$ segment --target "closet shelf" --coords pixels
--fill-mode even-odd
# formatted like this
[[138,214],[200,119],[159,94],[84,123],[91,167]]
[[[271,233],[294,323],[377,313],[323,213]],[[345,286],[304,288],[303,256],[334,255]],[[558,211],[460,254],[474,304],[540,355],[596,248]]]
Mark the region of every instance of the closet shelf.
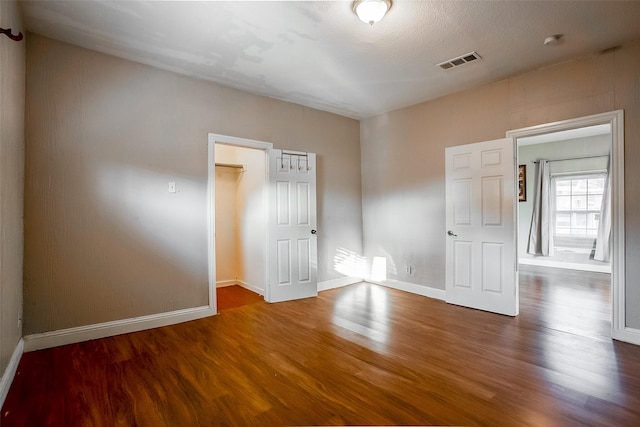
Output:
[[242,173],[243,172],[245,171],[244,165],[239,164],[219,163],[215,163],[215,166],[218,167],[225,167],[227,168],[240,169]]

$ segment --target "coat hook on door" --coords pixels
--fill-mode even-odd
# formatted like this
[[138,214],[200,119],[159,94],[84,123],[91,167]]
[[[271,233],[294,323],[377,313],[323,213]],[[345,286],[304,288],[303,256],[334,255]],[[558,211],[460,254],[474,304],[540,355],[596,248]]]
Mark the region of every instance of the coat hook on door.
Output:
[[20,41],[23,39],[23,35],[20,31],[17,35],[13,34],[11,28],[3,29],[5,28],[0,28],[0,34],[4,34],[11,39],[15,41]]

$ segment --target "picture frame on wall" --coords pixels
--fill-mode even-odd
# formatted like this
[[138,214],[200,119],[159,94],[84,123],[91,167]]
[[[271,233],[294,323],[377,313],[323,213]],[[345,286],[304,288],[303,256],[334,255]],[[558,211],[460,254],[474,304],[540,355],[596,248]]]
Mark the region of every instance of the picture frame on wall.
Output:
[[518,165],[518,201],[521,202],[526,201],[526,165]]

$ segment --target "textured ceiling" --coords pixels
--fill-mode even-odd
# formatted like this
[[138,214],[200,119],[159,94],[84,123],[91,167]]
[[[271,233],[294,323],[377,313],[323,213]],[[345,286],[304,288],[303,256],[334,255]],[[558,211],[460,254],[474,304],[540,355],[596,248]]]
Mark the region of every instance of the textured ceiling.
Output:
[[[351,11],[351,1],[215,1],[211,2],[113,1],[21,1],[26,28],[32,32],[98,51],[252,92],[355,118],[364,118],[498,80],[529,70],[607,49],[640,38],[640,1],[428,1],[394,0],[391,10],[381,22],[372,26],[361,23]],[[483,59],[445,72],[435,64],[475,50]],[[555,46],[543,46],[544,37],[563,33],[562,42]]]

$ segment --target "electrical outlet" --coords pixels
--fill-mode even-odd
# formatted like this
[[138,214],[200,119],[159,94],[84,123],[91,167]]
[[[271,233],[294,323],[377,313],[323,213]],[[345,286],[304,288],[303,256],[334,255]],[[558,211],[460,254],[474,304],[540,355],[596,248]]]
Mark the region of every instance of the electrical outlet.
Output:
[[411,265],[407,265],[406,268],[406,272],[407,276],[411,276],[413,273],[413,267]]
[[176,183],[174,182],[168,182],[168,192],[171,193],[176,193]]
[[22,328],[22,318],[19,314],[17,322],[17,328],[20,329]]

